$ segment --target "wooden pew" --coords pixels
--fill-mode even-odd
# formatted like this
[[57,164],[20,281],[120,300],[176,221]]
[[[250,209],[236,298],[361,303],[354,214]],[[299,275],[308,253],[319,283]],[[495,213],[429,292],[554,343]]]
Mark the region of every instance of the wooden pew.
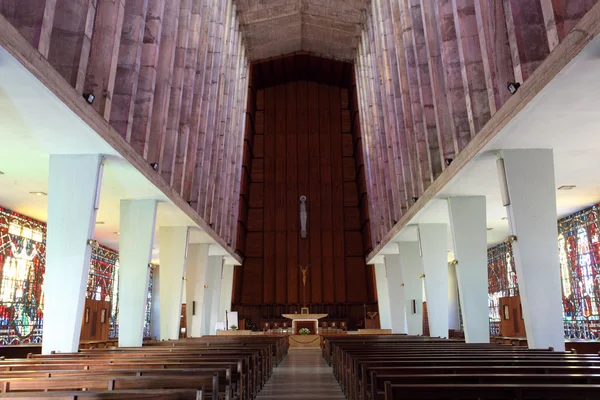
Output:
[[203,400],[203,395],[201,390],[185,389],[155,389],[151,390],[145,390],[141,392],[137,390],[107,391],[97,391],[93,392],[73,391],[35,392],[16,392],[0,394],[0,398],[9,400],[36,399],[71,400],[150,400],[154,399],[169,400]]
[[[74,398],[72,392],[94,397],[94,393],[107,393],[108,398],[119,398],[115,393],[123,393],[124,398],[160,398],[161,393],[170,398],[179,398],[234,399],[253,399],[271,374],[273,362],[278,364],[287,353],[287,340],[280,336],[275,337],[267,336],[259,338],[207,338],[157,343],[139,348],[86,349],[76,353],[44,355],[31,355],[26,359],[0,360],[0,387],[3,393],[0,397],[15,396],[22,398],[21,391],[27,391],[28,395],[43,393],[47,396]],[[164,389],[178,389],[170,392],[160,391]]]
[[[337,378],[349,400],[368,400],[406,398],[416,399],[479,398],[483,399],[526,398],[572,398],[564,394],[575,390],[574,398],[600,398],[598,390],[600,386],[600,357],[545,350],[530,350],[526,348],[488,344],[468,344],[458,341],[413,337],[400,337],[392,335],[369,340],[362,338],[325,338],[326,348],[323,354],[324,358],[329,358]],[[537,389],[552,385],[557,392],[541,391]],[[490,391],[495,385],[509,388],[501,392]],[[563,397],[558,396],[544,397],[547,393],[560,393]],[[523,388],[526,397],[518,397],[522,394],[519,388]],[[458,388],[447,392],[446,387]],[[439,389],[431,390],[434,386]]]
[[472,399],[489,400],[508,399],[531,400],[535,399],[588,400],[598,399],[600,395],[600,385],[554,384],[547,385],[531,384],[464,384],[396,385],[386,381],[385,390],[385,400],[416,399],[426,399],[431,400],[435,399],[454,400]]

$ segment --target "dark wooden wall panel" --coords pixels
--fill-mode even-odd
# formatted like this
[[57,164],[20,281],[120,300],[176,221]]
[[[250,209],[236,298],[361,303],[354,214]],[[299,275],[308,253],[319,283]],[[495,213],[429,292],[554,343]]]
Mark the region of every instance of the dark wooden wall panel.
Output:
[[[369,268],[365,265],[363,231],[369,220],[368,215],[360,207],[357,186],[364,190],[363,175],[356,172],[362,167],[362,159],[356,160],[353,156],[362,154],[354,149],[359,140],[353,128],[352,92],[344,86],[331,85],[337,67],[330,63],[314,60],[312,69],[331,76],[315,81],[295,81],[283,83],[281,74],[290,74],[288,61],[281,63],[273,61],[267,66],[260,66],[261,73],[268,72],[278,76],[260,79],[269,79],[277,84],[256,91],[253,141],[249,146],[252,151],[249,172],[249,191],[244,254],[246,258],[241,275],[241,299],[236,305],[237,309],[248,313],[248,317],[265,319],[281,313],[297,311],[304,301],[304,293],[299,265],[310,265],[307,280],[306,301],[314,310],[322,309],[339,318],[350,314],[346,306],[362,308],[362,303],[373,303],[373,291],[370,287]],[[302,240],[299,213],[301,195],[307,195],[308,225],[308,237]],[[341,70],[353,70],[350,66]]]

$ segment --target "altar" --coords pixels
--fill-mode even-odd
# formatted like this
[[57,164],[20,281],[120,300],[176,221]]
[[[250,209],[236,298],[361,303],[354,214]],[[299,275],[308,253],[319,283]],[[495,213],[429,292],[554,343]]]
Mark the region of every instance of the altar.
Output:
[[318,320],[324,318],[328,316],[328,314],[283,314],[282,317],[292,320],[292,330],[293,334],[298,334],[300,329],[305,328],[309,329],[311,335],[314,335],[318,333]]

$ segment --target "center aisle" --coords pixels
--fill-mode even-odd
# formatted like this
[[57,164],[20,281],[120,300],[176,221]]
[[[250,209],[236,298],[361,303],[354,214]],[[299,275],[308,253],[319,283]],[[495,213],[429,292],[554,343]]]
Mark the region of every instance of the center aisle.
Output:
[[325,399],[341,400],[346,399],[332,372],[332,368],[327,365],[319,349],[289,349],[288,355],[278,367],[274,367],[273,374],[257,397],[258,400],[269,399],[292,399],[299,400],[304,399],[308,400]]

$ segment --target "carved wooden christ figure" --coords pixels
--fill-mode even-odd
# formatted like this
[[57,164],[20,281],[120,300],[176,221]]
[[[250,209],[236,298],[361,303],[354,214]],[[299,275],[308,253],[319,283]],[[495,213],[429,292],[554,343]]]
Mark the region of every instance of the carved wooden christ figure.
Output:
[[303,306],[306,307],[306,290],[307,274],[309,266],[310,265],[304,265],[306,266],[300,265],[299,266],[302,274],[303,292]]

